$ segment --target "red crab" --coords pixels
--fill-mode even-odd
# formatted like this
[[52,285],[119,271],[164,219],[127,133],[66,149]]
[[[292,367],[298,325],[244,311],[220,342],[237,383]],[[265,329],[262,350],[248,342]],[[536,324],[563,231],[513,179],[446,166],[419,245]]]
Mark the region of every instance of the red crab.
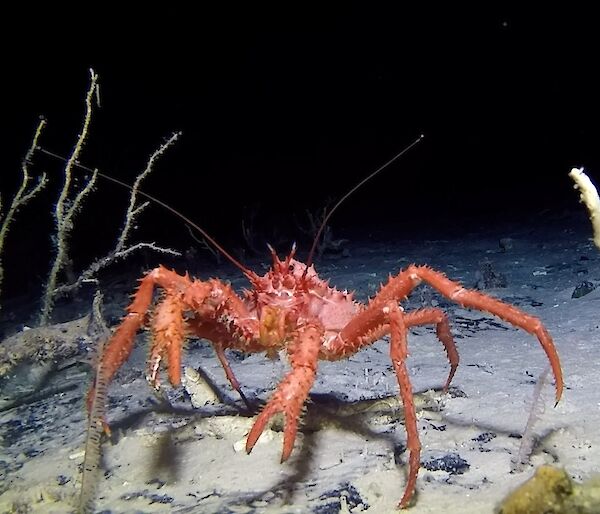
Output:
[[408,479],[399,507],[406,507],[414,494],[420,462],[420,447],[412,389],[405,361],[408,355],[407,330],[414,325],[435,324],[437,336],[445,348],[450,364],[450,371],[444,387],[448,388],[460,360],[445,313],[436,308],[425,308],[406,313],[399,304],[421,282],[427,283],[446,297],[463,306],[486,311],[536,336],[548,356],[556,382],[556,402],[560,399],[563,387],[562,373],[558,355],[550,335],[539,320],[506,303],[462,286],[429,267],[412,265],[389,280],[367,304],[357,303],[351,294],[337,290],[318,277],[314,269],[294,259],[295,248],[281,261],[272,248],[273,266],[263,277],[243,268],[252,287],[240,296],[227,284],[217,279],[196,280],[159,266],[144,276],[124,319],[104,349],[102,368],[109,380],[130,355],[136,334],[145,323],[152,304],[154,288],[159,287],[163,293],[151,319],[152,343],[148,364],[148,381],[158,389],[161,362],[166,359],[169,380],[174,387],[180,385],[182,345],[188,334],[211,342],[233,388],[246,400],[226,358],[224,349],[272,354],[284,349],[292,366],[256,420],[247,438],[246,449],[249,453],[272,416],[283,412],[285,423],[282,462],[288,458],[292,450],[302,409],[315,378],[319,360],[339,360],[350,356],[386,335],[390,335],[390,355],[396,372],[403,404],[410,457]]
[[[404,407],[409,457],[408,481],[398,507],[407,507],[414,493],[420,464],[420,447],[412,389],[405,361],[408,355],[407,333],[409,326],[435,324],[437,336],[445,348],[450,364],[450,370],[444,389],[448,388],[459,363],[459,356],[444,312],[436,308],[425,308],[406,313],[399,304],[423,281],[460,306],[486,311],[536,336],[547,354],[555,379],[557,403],[562,395],[563,381],[560,361],[552,339],[540,320],[511,305],[476,291],[467,289],[427,266],[411,265],[390,279],[367,304],[357,303],[350,294],[331,287],[318,276],[311,262],[320,233],[337,207],[359,187],[397,159],[421,140],[422,136],[364,179],[339,200],[324,219],[315,239],[306,264],[295,259],[295,245],[285,260],[280,260],[271,247],[273,266],[264,276],[259,276],[234,259],[203,230],[162,202],[138,190],[140,194],[160,204],[194,227],[245,274],[252,287],[239,296],[229,285],[217,279],[200,281],[159,266],[144,276],[125,317],[103,349],[100,367],[107,384],[131,353],[137,332],[146,324],[152,306],[155,287],[163,291],[150,322],[152,337],[147,378],[158,389],[161,361],[166,360],[169,380],[173,386],[179,386],[181,375],[181,351],[185,338],[191,335],[210,341],[232,386],[248,404],[225,356],[225,349],[236,349],[247,353],[264,352],[270,356],[284,349],[292,366],[257,418],[247,437],[246,450],[250,452],[272,416],[282,412],[285,420],[282,462],[289,457],[293,448],[301,412],[315,378],[318,360],[338,360],[347,358],[386,335],[390,335],[390,355],[397,377]],[[94,394],[90,390],[88,406]]]

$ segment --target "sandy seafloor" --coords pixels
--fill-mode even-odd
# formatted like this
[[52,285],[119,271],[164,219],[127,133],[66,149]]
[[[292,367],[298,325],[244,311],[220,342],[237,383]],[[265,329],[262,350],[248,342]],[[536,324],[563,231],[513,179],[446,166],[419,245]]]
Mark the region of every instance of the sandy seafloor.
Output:
[[[492,269],[506,278],[506,287],[489,287],[484,291],[539,317],[550,331],[561,356],[566,386],[562,401],[553,408],[553,379],[542,391],[546,407],[534,429],[538,441],[528,464],[522,472],[511,472],[511,459],[516,455],[527,419],[535,382],[548,363],[537,339],[486,314],[461,308],[422,285],[403,306],[407,309],[436,305],[448,312],[462,360],[449,395],[439,393],[449,370],[445,354],[431,327],[411,329],[409,367],[415,393],[434,400],[419,412],[419,433],[423,448],[415,502],[411,513],[492,513],[504,496],[534,473],[534,467],[547,462],[564,467],[576,482],[600,472],[600,288],[576,299],[571,296],[580,283],[600,284],[600,251],[590,242],[590,228],[583,214],[567,220],[537,218],[517,225],[470,231],[450,236],[430,230],[427,236],[352,239],[348,244],[349,257],[322,260],[317,266],[318,273],[340,289],[355,290],[361,301],[374,294],[387,277],[411,263],[427,264],[470,287],[481,282],[482,262],[489,261]],[[252,423],[236,394],[231,389],[211,348],[205,342],[191,342],[184,356],[184,366],[201,367],[221,392],[224,402],[194,409],[187,393],[164,386],[172,407],[158,401],[145,380],[145,337],[141,335],[133,355],[110,386],[108,416],[113,432],[112,440],[104,442],[102,469],[98,484],[96,511],[106,513],[282,513],[393,512],[404,490],[406,474],[405,432],[401,421],[386,416],[345,427],[339,420],[299,434],[290,461],[280,465],[282,433],[271,430],[250,455],[236,450]],[[80,363],[57,372],[49,385],[56,391],[32,403],[0,412],[0,512],[70,512],[77,498],[86,424],[83,400],[89,379],[89,368]],[[393,395],[398,390],[385,339],[345,361],[320,364],[309,416],[317,416],[322,402],[338,404]],[[247,395],[257,404],[267,399],[285,371],[287,364],[258,355],[231,355],[232,366]],[[116,321],[136,276],[115,278],[120,289],[105,295],[105,311]],[[245,279],[226,266],[199,271],[200,278],[219,276],[241,289]],[[4,383],[2,396],[8,396],[15,386]],[[259,262],[249,262],[259,272],[262,268]]]

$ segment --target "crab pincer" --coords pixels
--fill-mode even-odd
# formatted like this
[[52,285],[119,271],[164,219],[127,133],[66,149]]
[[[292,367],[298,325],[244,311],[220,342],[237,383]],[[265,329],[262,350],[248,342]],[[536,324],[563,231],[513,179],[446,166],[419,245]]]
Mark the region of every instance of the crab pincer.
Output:
[[302,409],[315,378],[320,345],[322,337],[321,331],[316,327],[308,325],[297,331],[288,347],[292,369],[285,377],[265,407],[258,416],[248,435],[246,445],[246,451],[250,453],[272,416],[278,413],[282,413],[284,417],[284,438],[281,462],[286,461],[291,453],[297,433],[298,423]]

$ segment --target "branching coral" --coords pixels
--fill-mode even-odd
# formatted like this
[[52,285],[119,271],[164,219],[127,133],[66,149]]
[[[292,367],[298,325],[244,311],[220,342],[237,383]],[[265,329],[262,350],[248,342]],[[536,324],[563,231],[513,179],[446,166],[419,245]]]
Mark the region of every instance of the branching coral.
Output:
[[4,274],[2,262],[2,256],[5,240],[10,226],[19,208],[25,205],[45,187],[47,183],[47,178],[45,172],[40,175],[36,184],[32,186],[29,184],[32,179],[29,170],[29,165],[37,148],[40,135],[46,123],[45,119],[41,119],[36,130],[32,143],[22,163],[21,169],[22,173],[22,179],[20,187],[14,196],[8,209],[5,215],[2,214],[2,199],[0,194],[0,293],[1,291]]
[[137,177],[131,190],[124,223],[115,245],[104,257],[97,259],[76,277],[64,283],[59,283],[60,274],[70,260],[69,255],[70,234],[74,226],[74,217],[81,208],[83,201],[92,190],[99,174],[98,170],[88,170],[93,173],[86,183],[77,191],[73,186],[73,168],[82,167],[79,163],[79,157],[88,136],[93,109],[92,101],[98,86],[98,76],[90,69],[91,81],[85,100],[86,109],[82,128],[70,156],[67,160],[63,172],[64,179],[62,188],[54,210],[55,225],[56,229],[53,238],[56,253],[52,262],[44,290],[39,321],[39,325],[45,325],[49,322],[56,299],[63,295],[73,292],[86,282],[94,281],[99,271],[115,261],[126,257],[135,251],[145,248],[162,253],[179,254],[173,250],[144,242],[128,245],[128,240],[137,217],[149,203],[138,204],[137,200],[140,184],[151,172],[156,161],[179,137],[179,133],[172,134],[150,157],[144,170]]

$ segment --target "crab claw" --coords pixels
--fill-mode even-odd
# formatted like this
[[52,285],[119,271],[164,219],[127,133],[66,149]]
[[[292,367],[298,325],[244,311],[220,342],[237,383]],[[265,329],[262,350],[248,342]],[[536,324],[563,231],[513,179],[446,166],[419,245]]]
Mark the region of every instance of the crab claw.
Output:
[[271,401],[263,410],[257,418],[251,430],[248,435],[246,443],[246,452],[250,453],[264,430],[269,420],[276,414],[280,412],[284,415],[284,439],[281,460],[282,463],[288,459],[292,451],[297,432],[298,419],[300,414],[300,408],[296,409],[287,407],[276,401]]
[[288,352],[292,369],[284,378],[271,398],[256,420],[248,435],[246,443],[246,452],[250,453],[271,417],[277,413],[282,413],[284,417],[284,440],[281,461],[286,461],[291,453],[297,433],[298,423],[302,408],[315,379],[321,336],[319,329],[310,325],[303,328],[288,346]]
[[286,461],[291,454],[297,433],[298,423],[302,408],[314,379],[314,370],[302,367],[291,371],[283,380],[275,393],[258,416],[248,435],[246,443],[246,450],[249,454],[272,417],[278,413],[282,413],[284,418],[284,438],[281,462]]

